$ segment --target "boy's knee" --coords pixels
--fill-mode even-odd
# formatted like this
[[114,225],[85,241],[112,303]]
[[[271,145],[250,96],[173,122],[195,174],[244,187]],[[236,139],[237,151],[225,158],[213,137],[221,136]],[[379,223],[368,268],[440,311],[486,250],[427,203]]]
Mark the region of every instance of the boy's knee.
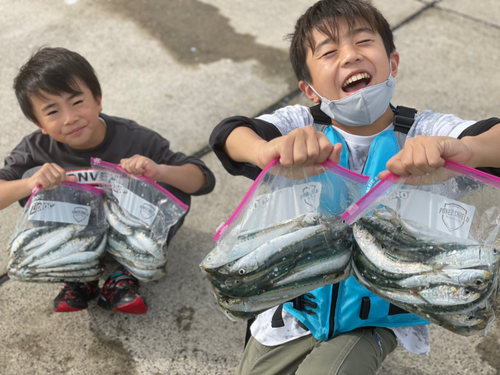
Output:
[[337,372],[330,375],[368,375],[375,374],[378,369],[389,353],[395,350],[397,346],[397,340],[391,329],[378,327],[376,328],[365,328],[357,344],[353,347],[351,351],[339,368]]

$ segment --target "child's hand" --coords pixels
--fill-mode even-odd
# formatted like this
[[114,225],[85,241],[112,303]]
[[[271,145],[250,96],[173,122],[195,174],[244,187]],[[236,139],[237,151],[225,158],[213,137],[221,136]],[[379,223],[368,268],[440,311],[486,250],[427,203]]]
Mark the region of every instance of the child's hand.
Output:
[[33,176],[29,178],[29,183],[31,191],[37,186],[41,185],[43,189],[49,189],[58,185],[66,181],[73,182],[77,182],[78,180],[76,176],[67,176],[66,172],[63,168],[58,165],[54,163],[45,163]]
[[381,172],[378,177],[382,179],[390,172],[403,176],[413,175],[418,176],[433,172],[444,165],[446,159],[447,159],[466,165],[470,164],[474,155],[472,149],[467,142],[450,137],[434,136],[430,137],[422,136],[407,139],[403,149],[388,161],[387,166],[388,171]]
[[156,177],[159,170],[159,166],[154,162],[150,159],[141,155],[134,155],[133,157],[121,159],[120,164],[121,167],[128,172],[134,174],[147,177],[151,179],[156,181]]
[[332,145],[324,133],[318,132],[311,126],[307,126],[303,128],[296,129],[284,136],[276,138],[268,142],[263,142],[258,153],[259,167],[265,167],[276,158],[280,157],[280,164],[284,166],[303,167],[321,163],[328,159],[338,164],[342,145],[340,144]]

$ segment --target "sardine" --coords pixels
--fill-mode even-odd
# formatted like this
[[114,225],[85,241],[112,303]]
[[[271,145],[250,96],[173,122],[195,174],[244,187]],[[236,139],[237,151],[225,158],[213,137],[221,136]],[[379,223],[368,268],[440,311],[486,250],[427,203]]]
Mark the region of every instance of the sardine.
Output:
[[52,251],[40,257],[35,261],[30,264],[29,263],[29,267],[34,267],[43,266],[44,263],[50,262],[54,260],[62,258],[70,254],[85,251],[95,242],[96,236],[86,238],[77,238],[66,243]]
[[144,250],[148,252],[155,257],[159,259],[165,259],[166,255],[162,252],[161,244],[150,237],[146,232],[142,231],[136,231],[133,236],[126,237],[126,241],[130,244],[136,249],[140,249]]
[[377,267],[385,271],[396,274],[415,274],[433,271],[434,267],[417,262],[409,262],[395,261],[387,257],[384,250],[381,247],[377,240],[364,228],[356,222],[353,227],[354,238],[366,257]]
[[29,241],[34,242],[32,240],[36,239],[34,247],[42,244],[44,240],[38,240],[43,237],[42,235],[47,232],[50,228],[50,226],[38,227],[27,230],[21,233],[13,239],[8,246],[8,250],[13,258],[20,248],[26,250],[25,246]]
[[51,232],[49,232],[50,238],[42,245],[35,251],[27,257],[20,263],[20,267],[23,267],[29,264],[34,260],[39,258],[46,253],[52,251],[61,245],[67,242],[74,236],[84,230],[87,226],[75,225],[69,225]]
[[437,284],[443,284],[461,286],[466,286],[478,289],[482,289],[487,286],[492,277],[491,273],[487,271],[476,269],[458,269],[446,268],[441,270],[439,274],[425,274],[412,276],[397,282],[402,287],[410,289],[430,287],[429,286]]
[[[226,248],[228,245],[223,242],[210,252],[200,265],[203,269],[212,269],[217,268],[234,261],[248,254],[258,247],[273,239],[288,233],[290,233],[304,227],[317,225],[322,215],[314,211],[313,213],[302,214],[295,218],[270,225],[266,227],[249,230],[239,234],[234,245],[231,249]],[[237,227],[235,230],[238,231]]]
[[[336,274],[337,278],[340,276],[341,271],[345,270],[351,258],[351,253],[346,251],[346,252],[336,257],[321,261],[294,271],[285,277],[273,283],[275,287],[294,283],[319,276]],[[341,280],[335,281],[340,283]]]
[[106,218],[108,222],[114,230],[123,235],[128,236],[132,235],[135,231],[131,227],[122,222],[118,217],[111,209],[109,206],[109,202],[104,204],[104,209],[106,216]]
[[100,258],[99,254],[95,252],[80,252],[82,253],[77,253],[69,255],[65,257],[48,262],[44,263],[44,267],[46,268],[60,266],[77,263],[89,263],[96,260]]
[[244,275],[254,271],[266,264],[271,264],[277,260],[288,256],[292,257],[295,252],[304,252],[309,249],[305,248],[309,245],[318,247],[318,243],[323,245],[323,247],[328,247],[328,242],[324,240],[329,228],[324,224],[320,225],[304,228],[288,234],[281,236],[269,241],[235,262],[234,264],[229,267],[229,272]]

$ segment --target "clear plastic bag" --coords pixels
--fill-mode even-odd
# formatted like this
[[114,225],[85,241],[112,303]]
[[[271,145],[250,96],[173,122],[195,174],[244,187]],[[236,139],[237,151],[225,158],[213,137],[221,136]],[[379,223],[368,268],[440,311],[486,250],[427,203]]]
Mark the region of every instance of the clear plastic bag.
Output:
[[498,233],[500,229],[500,178],[449,161],[434,173],[420,177],[413,176],[406,178],[390,174],[359,201],[348,209],[342,216],[349,224],[353,223],[353,232],[357,247],[353,255],[353,271],[356,278],[361,284],[378,296],[429,321],[461,335],[485,335],[490,329],[495,317],[494,311],[498,292],[498,264],[500,257],[498,246]]
[[66,182],[52,189],[41,191],[38,187],[33,192],[18,221],[15,234],[9,243],[8,250],[10,254],[8,273],[11,279],[19,281],[50,282],[85,282],[97,280],[103,274],[102,259],[105,253],[107,238],[106,232],[107,228],[103,207],[103,192],[95,187]]
[[107,221],[109,225],[108,246],[107,251],[121,264],[138,279],[142,281],[151,281],[166,275],[167,253],[167,240],[170,227],[176,224],[189,208],[165,189],[148,178],[129,174],[119,166],[96,159],[91,159],[92,167],[100,173],[101,187],[105,191],[104,206]]
[[350,275],[351,248],[352,244],[350,227],[339,217],[346,208],[362,196],[368,178],[349,171],[329,161],[309,167],[297,168],[282,167],[276,159],[260,174],[233,215],[219,229],[214,238],[217,244],[200,265],[205,275],[214,287],[216,298],[223,312],[232,319],[248,319],[264,310],[282,303],[320,286],[334,283],[347,279]]

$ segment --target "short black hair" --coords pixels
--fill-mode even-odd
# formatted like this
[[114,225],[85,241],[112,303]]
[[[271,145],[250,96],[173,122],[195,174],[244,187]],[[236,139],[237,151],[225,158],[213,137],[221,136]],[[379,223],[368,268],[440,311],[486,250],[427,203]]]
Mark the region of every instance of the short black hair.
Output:
[[93,68],[90,64],[84,57],[77,53],[61,47],[53,48],[47,47],[43,47],[33,54],[26,64],[21,67],[17,76],[14,80],[14,88],[17,99],[24,115],[30,120],[34,122],[38,122],[34,113],[31,98],[34,97],[39,97],[43,98],[43,92],[55,95],[59,95],[63,93],[75,94],[79,92],[78,87],[78,81],[85,83],[93,95],[96,100],[102,95],[100,84]]
[[347,22],[349,29],[352,29],[357,21],[363,20],[372,28],[380,34],[389,57],[395,50],[393,35],[389,24],[379,11],[375,8],[369,0],[320,0],[308,9],[305,14],[300,17],[296,24],[294,33],[287,36],[291,39],[290,54],[290,60],[296,76],[299,81],[305,81],[311,83],[312,79],[306,60],[308,48],[314,53],[314,41],[312,35],[314,29],[328,36],[334,40],[338,40],[338,24],[339,20],[343,19]]

